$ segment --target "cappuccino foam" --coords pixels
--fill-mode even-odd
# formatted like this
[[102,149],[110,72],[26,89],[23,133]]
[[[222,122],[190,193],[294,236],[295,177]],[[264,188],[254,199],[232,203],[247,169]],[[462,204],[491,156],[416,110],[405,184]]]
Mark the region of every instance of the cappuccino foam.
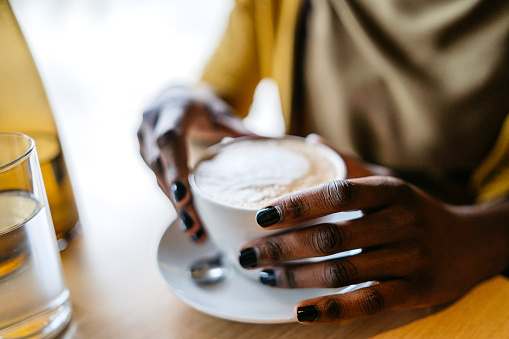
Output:
[[237,207],[258,209],[266,206],[273,199],[284,194],[289,193],[337,179],[338,175],[337,164],[330,160],[331,154],[327,152],[321,147],[300,140],[284,139],[263,139],[261,140],[245,140],[227,145],[211,159],[200,162],[194,173],[194,177],[196,184],[204,193],[218,202]]

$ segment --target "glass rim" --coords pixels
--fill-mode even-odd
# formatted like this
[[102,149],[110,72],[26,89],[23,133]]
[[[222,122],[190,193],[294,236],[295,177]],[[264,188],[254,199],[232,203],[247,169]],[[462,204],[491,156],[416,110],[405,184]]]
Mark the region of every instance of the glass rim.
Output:
[[7,163],[3,165],[0,165],[0,173],[5,171],[5,170],[15,166],[17,163],[21,162],[29,156],[32,152],[35,147],[35,143],[34,139],[22,133],[16,132],[0,132],[0,137],[5,136],[20,137],[28,141],[29,142],[29,146],[27,150],[20,156],[18,157],[14,160]]

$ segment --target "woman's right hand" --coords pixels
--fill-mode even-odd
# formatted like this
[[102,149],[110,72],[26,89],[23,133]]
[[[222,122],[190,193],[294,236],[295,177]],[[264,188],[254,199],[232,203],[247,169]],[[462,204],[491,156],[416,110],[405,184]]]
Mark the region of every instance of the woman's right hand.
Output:
[[183,229],[192,240],[200,244],[205,238],[205,233],[193,206],[188,181],[189,171],[187,157],[186,142],[188,138],[193,137],[211,140],[219,140],[225,136],[236,137],[252,134],[242,124],[241,120],[233,114],[232,109],[206,86],[195,88],[172,86],[163,92],[143,114],[143,119],[138,134],[141,156],[156,176],[158,185],[174,205],[178,214],[182,221]]

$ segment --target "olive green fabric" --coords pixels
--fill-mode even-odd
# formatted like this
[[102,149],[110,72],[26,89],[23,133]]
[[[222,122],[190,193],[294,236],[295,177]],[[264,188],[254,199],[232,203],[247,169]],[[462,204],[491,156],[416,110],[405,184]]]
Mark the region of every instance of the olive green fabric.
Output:
[[[340,150],[361,156],[366,160],[404,170],[429,172],[431,177],[447,178],[457,173],[470,175],[470,185],[479,202],[506,198],[509,193],[509,71],[508,62],[509,4],[504,1],[475,0],[435,1],[395,0],[380,1],[356,0],[321,0],[311,2],[311,10],[305,23],[307,32],[302,76],[305,86],[306,120],[312,131],[325,135]],[[261,79],[271,76],[278,83],[283,112],[288,127],[294,118],[291,96],[295,93],[294,64],[294,47],[301,37],[295,37],[301,5],[300,1],[237,0],[221,43],[205,69],[202,80],[211,85],[242,117],[247,115],[256,86]]]

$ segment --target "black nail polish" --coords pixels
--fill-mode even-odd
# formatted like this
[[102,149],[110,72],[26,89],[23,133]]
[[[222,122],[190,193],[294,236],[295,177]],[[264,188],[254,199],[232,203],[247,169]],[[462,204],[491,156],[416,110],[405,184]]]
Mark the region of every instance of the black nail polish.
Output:
[[191,235],[191,238],[193,241],[197,241],[203,236],[204,232],[203,228],[200,228],[196,233]]
[[261,271],[259,275],[260,282],[265,285],[274,286],[278,285],[277,284],[274,270],[270,269],[266,269],[266,270]]
[[256,252],[254,248],[248,248],[241,251],[239,257],[239,262],[241,266],[245,268],[249,268],[256,267],[257,265],[257,259]]
[[194,221],[190,215],[187,212],[183,211],[180,214],[180,218],[182,222],[182,229],[185,233],[186,232],[194,225]]
[[180,181],[176,181],[171,185],[171,189],[174,195],[175,199],[176,203],[177,202],[181,201],[185,197],[187,193],[187,189],[185,185]]
[[318,309],[313,305],[310,306],[300,307],[297,310],[297,318],[299,322],[305,321],[306,322],[312,322],[318,318],[319,314]]
[[256,216],[256,220],[259,225],[263,227],[267,227],[272,225],[280,221],[281,218],[279,212],[275,207],[270,206],[266,208],[259,211],[258,212]]

